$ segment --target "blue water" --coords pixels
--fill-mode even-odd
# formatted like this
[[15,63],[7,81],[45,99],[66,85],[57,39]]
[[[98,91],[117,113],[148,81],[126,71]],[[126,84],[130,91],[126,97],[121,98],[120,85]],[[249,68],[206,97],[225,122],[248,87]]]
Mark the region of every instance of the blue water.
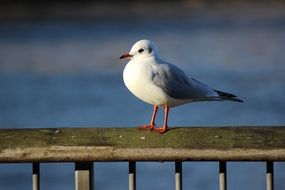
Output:
[[[139,39],[148,38],[156,42],[163,58],[176,64],[192,76],[208,84],[216,89],[234,93],[244,100],[244,104],[228,102],[207,102],[184,105],[170,110],[169,126],[207,126],[236,125],[284,125],[285,121],[284,113],[285,109],[285,58],[284,54],[285,44],[285,17],[275,17],[252,19],[238,16],[221,21],[217,19],[195,20],[164,20],[120,22],[109,21],[105,22],[71,22],[57,21],[13,23],[4,23],[0,25],[0,128],[94,127],[134,127],[149,122],[152,107],[137,99],[127,90],[122,81],[122,72],[126,62],[118,59],[121,54],[129,51],[132,44]],[[229,189],[240,190],[265,189],[265,163],[244,163],[230,162],[228,170]],[[138,189],[174,189],[173,163],[138,163]],[[210,190],[218,188],[218,163],[188,162],[184,164],[184,181],[185,189]],[[95,163],[95,188],[100,190],[127,189],[128,182],[127,175],[128,167],[127,163]],[[46,164],[41,165],[42,189],[56,189],[65,190],[74,188],[73,164]],[[6,190],[31,189],[31,164],[12,164],[0,164],[0,188]],[[285,163],[275,163],[276,189],[284,189]],[[162,124],[162,111],[158,119]]]

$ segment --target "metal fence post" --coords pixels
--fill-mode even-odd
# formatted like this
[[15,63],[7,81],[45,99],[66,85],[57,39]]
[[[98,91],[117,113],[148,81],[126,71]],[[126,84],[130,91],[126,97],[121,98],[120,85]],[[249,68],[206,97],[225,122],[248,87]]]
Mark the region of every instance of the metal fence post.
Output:
[[35,190],[40,190],[40,164],[38,163],[33,163],[33,169],[32,167],[33,172],[32,177],[32,189]]
[[134,161],[130,161],[129,164],[129,190],[136,190],[136,162]]
[[220,161],[219,164],[219,178],[220,190],[227,190],[227,169],[226,162],[224,161]]
[[175,164],[175,190],[182,190],[182,185],[183,187],[182,182],[182,162],[180,161],[176,161]]
[[274,190],[274,165],[272,161],[267,161],[266,164],[266,180],[267,188],[265,189],[270,190]]
[[93,162],[76,162],[75,165],[75,190],[93,190],[94,188],[93,175],[94,177],[94,166]]

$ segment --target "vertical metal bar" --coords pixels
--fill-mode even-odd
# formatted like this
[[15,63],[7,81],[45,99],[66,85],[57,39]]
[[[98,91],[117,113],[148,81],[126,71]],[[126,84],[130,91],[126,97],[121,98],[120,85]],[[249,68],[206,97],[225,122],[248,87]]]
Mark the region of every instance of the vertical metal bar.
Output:
[[175,190],[182,190],[182,185],[183,187],[182,182],[182,162],[180,161],[176,161],[175,164]]
[[272,161],[267,161],[266,164],[266,180],[267,188],[265,189],[270,190],[274,190],[274,166]]
[[93,190],[94,188],[93,175],[94,177],[94,166],[93,162],[76,162],[75,165],[75,190]]
[[226,162],[224,161],[220,161],[219,164],[219,178],[220,190],[227,190],[227,169]]
[[134,161],[130,161],[129,164],[129,190],[136,190],[136,162]]
[[33,168],[32,183],[32,189],[35,190],[40,190],[40,164],[38,163],[33,163]]

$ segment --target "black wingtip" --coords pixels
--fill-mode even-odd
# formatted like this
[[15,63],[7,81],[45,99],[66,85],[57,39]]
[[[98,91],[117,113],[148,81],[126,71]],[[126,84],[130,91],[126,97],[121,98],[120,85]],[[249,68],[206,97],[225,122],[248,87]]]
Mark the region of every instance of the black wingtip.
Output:
[[242,103],[244,103],[244,101],[240,99],[234,98],[235,101]]
[[218,94],[222,99],[227,100],[238,102],[243,103],[244,101],[240,99],[238,99],[236,95],[220,91],[214,90],[214,91],[218,93]]
[[219,94],[217,95],[224,97],[233,98],[238,97],[236,95],[224,92],[216,90],[213,90]]

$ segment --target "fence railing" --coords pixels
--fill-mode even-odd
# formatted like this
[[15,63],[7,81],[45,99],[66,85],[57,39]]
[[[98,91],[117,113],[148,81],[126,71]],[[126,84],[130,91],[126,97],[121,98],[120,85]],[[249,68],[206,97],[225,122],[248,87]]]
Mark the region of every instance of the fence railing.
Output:
[[49,129],[0,129],[0,163],[33,163],[33,172],[32,176],[33,184],[33,190],[40,190],[40,163],[51,162],[71,162],[75,163],[75,190],[92,190],[94,186],[93,174],[94,176],[93,162],[100,161],[125,161],[129,162],[129,190],[136,190],[136,161],[170,161],[175,162],[175,190],[182,190],[182,163],[186,161],[215,161],[219,162],[219,176],[220,190],[227,190],[227,161],[262,161],[266,162],[266,178],[267,190],[274,190],[274,168],[273,166],[275,161],[285,161],[285,126],[267,127],[245,127],[193,127],[173,128],[166,133],[161,135],[150,131],[144,131],[133,128],[71,128]]

